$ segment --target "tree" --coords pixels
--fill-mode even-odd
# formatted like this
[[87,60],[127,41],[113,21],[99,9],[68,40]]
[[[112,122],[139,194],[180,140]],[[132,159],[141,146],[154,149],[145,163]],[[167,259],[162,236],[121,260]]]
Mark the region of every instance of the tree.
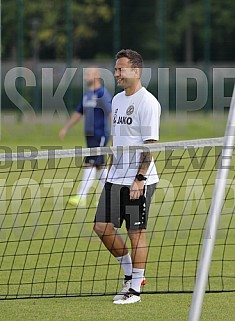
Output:
[[[24,0],[24,23],[23,27],[24,35],[24,52],[26,57],[32,56],[32,38],[35,37],[35,21],[37,21],[37,36],[40,46],[40,53],[44,56],[48,55],[49,58],[65,58],[65,52],[66,42],[68,41],[66,33],[68,20],[66,20],[66,13],[68,1],[58,0],[40,0],[39,2],[27,0]],[[111,19],[112,13],[110,7],[105,0],[71,0],[72,19],[71,23],[73,38],[69,40],[74,43],[74,56],[79,56],[79,48],[82,44],[84,40],[88,40],[92,41],[97,35],[96,30],[96,25],[103,21],[107,22]],[[3,57],[9,57],[9,52],[14,51],[16,39],[12,40],[12,35],[17,35],[17,12],[16,7],[17,0],[9,0],[2,3],[4,33],[3,34],[3,44],[2,53]]]
[[[234,0],[226,0],[222,1],[216,0],[168,0],[167,25],[167,44],[169,49],[168,52],[168,60],[172,60],[185,61],[185,56],[189,55],[189,50],[192,50],[191,57],[187,56],[193,62],[205,60],[205,55],[204,46],[206,45],[206,41],[209,41],[211,56],[211,60],[233,60],[234,58],[231,52],[231,47],[235,48],[232,40],[235,36],[235,19],[234,21],[235,4]],[[205,13],[208,5],[209,12]],[[206,30],[207,26],[210,30]],[[207,33],[209,31],[209,36]]]
[[[119,0],[120,10],[120,47],[129,47],[140,51],[147,60],[159,60],[161,55],[165,54],[164,61],[195,63],[209,58],[213,61],[234,61],[235,18],[234,20],[235,0],[145,0],[133,0],[123,1]],[[18,30],[17,23],[18,17],[16,4],[22,1],[24,13],[24,24],[23,29],[24,37],[24,57],[33,57],[33,49],[38,46],[41,59],[66,59],[66,47],[68,43],[68,27],[72,27],[72,36],[70,42],[73,46],[73,57],[84,59],[100,57],[113,57],[113,44],[114,30],[112,22],[113,14],[112,10],[113,0],[41,0],[37,2],[28,0],[5,0],[2,4],[2,59],[10,57],[16,54],[17,34]],[[72,20],[67,15],[69,2],[71,2]],[[164,8],[161,13],[159,4],[164,4]]]

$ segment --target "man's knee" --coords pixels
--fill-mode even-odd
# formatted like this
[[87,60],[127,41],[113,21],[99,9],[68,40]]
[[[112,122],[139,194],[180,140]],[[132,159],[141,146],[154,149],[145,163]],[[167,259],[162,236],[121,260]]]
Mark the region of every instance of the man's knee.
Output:
[[108,223],[96,222],[93,227],[93,229],[98,236],[101,237],[102,237],[106,235],[110,235],[112,230],[113,230],[113,225],[110,223]]
[[135,244],[138,248],[138,244],[139,244],[146,241],[146,237],[144,228],[139,230],[128,230],[128,234],[132,244],[133,245]]

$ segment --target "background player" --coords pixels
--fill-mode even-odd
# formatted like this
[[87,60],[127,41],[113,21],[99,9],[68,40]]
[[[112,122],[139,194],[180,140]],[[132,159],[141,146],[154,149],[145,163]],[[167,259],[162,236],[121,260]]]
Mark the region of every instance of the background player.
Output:
[[[85,130],[86,143],[88,148],[105,146],[109,140],[110,134],[111,104],[111,95],[101,83],[101,76],[99,68],[92,66],[85,69],[84,76],[84,82],[87,88],[76,110],[60,132],[59,133],[59,137],[63,140],[69,129],[81,120],[83,115],[85,124],[84,126]],[[96,172],[98,172],[98,177],[101,184],[103,185],[107,175],[107,170],[105,166],[104,156],[90,156],[85,158],[85,166],[81,183],[77,194],[69,198],[69,205],[86,207],[86,199],[88,192],[96,177]]]

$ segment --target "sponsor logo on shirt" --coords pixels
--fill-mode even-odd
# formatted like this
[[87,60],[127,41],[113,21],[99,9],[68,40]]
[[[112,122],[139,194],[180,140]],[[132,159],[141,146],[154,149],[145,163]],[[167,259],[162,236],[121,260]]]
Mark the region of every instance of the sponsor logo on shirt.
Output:
[[121,116],[119,116],[117,123],[118,124],[124,124],[131,125],[133,120],[132,119],[131,117]]
[[[130,125],[131,125],[133,121],[131,117],[124,116],[120,116],[116,115],[118,114],[118,109],[115,109],[113,117],[113,126],[116,126],[117,124]],[[129,106],[126,112],[127,113],[129,109],[129,113],[132,114],[134,110],[134,107],[133,106]]]
[[83,106],[86,107],[95,108],[97,105],[97,96],[94,94],[93,96],[89,98],[86,95],[83,99]]

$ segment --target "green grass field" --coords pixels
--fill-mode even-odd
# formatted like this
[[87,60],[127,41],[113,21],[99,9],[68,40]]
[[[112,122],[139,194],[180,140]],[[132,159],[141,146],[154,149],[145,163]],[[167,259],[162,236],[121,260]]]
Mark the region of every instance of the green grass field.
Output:
[[[0,320],[8,321],[25,320],[61,321],[70,320],[88,321],[95,320],[149,320],[170,321],[187,320],[192,294],[142,294],[142,304],[121,307],[112,305],[112,296],[65,298],[57,298],[6,300],[0,302]],[[57,123],[48,125],[36,124],[17,124],[3,124],[1,134],[1,143],[3,151],[5,147],[10,148],[15,151],[23,148],[28,149],[34,147],[44,149],[48,146],[55,146],[63,148],[71,148],[77,145],[85,146],[82,126],[76,126],[62,143],[58,138],[58,132],[62,125]],[[198,116],[194,119],[190,119],[187,123],[179,121],[175,121],[174,117],[162,120],[161,131],[161,142],[223,136],[225,125],[225,119],[215,122],[211,116]],[[235,309],[234,304],[234,293],[219,293],[215,294],[206,294],[205,299],[202,320],[208,321],[227,320],[234,320]],[[76,242],[77,234],[77,229],[68,231],[64,229],[62,233],[72,236],[71,242],[66,243],[63,241],[53,245],[54,249],[63,247],[67,250],[74,250],[74,245],[72,241]],[[54,218],[49,215],[53,204],[47,203],[44,208],[46,215],[33,217],[35,220],[39,219],[42,226]],[[91,210],[86,218],[87,223],[80,230],[80,235],[84,236],[90,233],[94,209]],[[164,208],[159,209],[160,199],[154,206],[154,210],[161,214],[158,224],[164,228],[166,221],[164,214]],[[174,250],[174,256],[175,264],[172,275],[182,268],[181,264],[177,264],[177,260],[182,256],[182,252]],[[152,265],[149,266],[149,282],[146,291],[155,289],[151,278],[154,273]],[[76,217],[76,211],[70,210],[64,221],[60,218],[64,224],[71,219]],[[234,258],[234,249],[228,246],[226,254],[228,259]],[[177,214],[172,222],[168,222],[170,226],[182,224]],[[87,249],[87,239],[82,237],[78,247]],[[99,245],[98,239],[90,243],[89,249],[97,249]],[[89,278],[94,273],[93,267],[84,273],[84,278]],[[18,266],[25,264],[25,268],[33,266],[35,262],[22,263],[19,257]],[[182,227],[189,226],[191,221],[185,215]],[[180,213],[185,203],[181,202],[175,210],[176,214]],[[35,251],[40,246],[36,241],[33,247],[28,247],[28,251]],[[51,264],[57,264],[59,257],[51,255]],[[189,265],[183,268],[190,274],[195,267]],[[117,270],[114,266],[111,270],[110,278],[114,278]],[[229,272],[233,278],[231,283],[234,284],[235,276],[233,266]],[[27,216],[17,217],[20,223],[27,221]],[[62,281],[67,272],[65,268],[58,279]],[[164,273],[169,267],[163,264],[159,268]],[[14,242],[8,250],[8,254],[15,251]],[[72,259],[67,255],[61,263],[66,265],[66,261]],[[166,281],[157,287],[161,291],[166,285]],[[95,278],[103,273],[102,268],[96,272]],[[79,217],[74,221],[78,224],[85,217]],[[215,280],[214,286],[220,286],[221,280]],[[54,275],[50,274],[46,280],[53,281]],[[153,250],[149,256],[150,260],[156,256]],[[24,252],[26,244],[23,249],[18,248],[16,253]],[[46,256],[38,264],[44,266]],[[234,244],[234,236],[230,235],[231,244]],[[88,261],[93,262],[95,256],[91,255]],[[13,235],[10,240],[17,240],[17,235]],[[28,228],[27,236],[34,232]],[[75,173],[71,172],[69,177],[73,179]],[[45,232],[41,227],[37,234]],[[162,237],[159,233],[158,242],[161,242]],[[26,210],[29,205],[26,201],[24,205]],[[171,239],[168,239],[169,245],[171,252]],[[5,291],[4,287],[0,289],[0,294]],[[183,236],[179,237],[179,246]],[[12,222],[5,222],[5,227]],[[218,266],[216,264],[213,269],[217,270]],[[37,289],[40,294],[41,285]],[[55,228],[50,232],[55,234]],[[15,290],[14,286],[8,291]],[[12,182],[16,176],[12,175]],[[117,284],[111,282],[109,286]],[[32,277],[29,271],[28,278]],[[29,291],[27,286],[24,291]],[[105,259],[106,253],[103,259],[101,255],[101,260]],[[16,272],[14,279],[18,277]],[[174,287],[178,284],[173,282]],[[150,221],[154,220],[150,216]],[[4,280],[0,280],[2,285]],[[39,279],[43,276],[38,275]],[[35,176],[35,180],[39,179]]]
[[[71,130],[66,138],[63,142],[59,139],[58,134],[63,125],[61,122],[60,124],[56,118],[54,123],[44,124],[42,122],[36,123],[28,121],[27,123],[20,123],[9,121],[4,124],[4,116],[3,116],[1,132],[1,145],[9,147],[13,150],[16,150],[17,146],[33,146],[39,148],[43,146],[60,146],[63,148],[72,148],[76,145],[81,146],[85,146],[85,142],[83,132],[83,124],[81,123],[73,128]],[[166,118],[162,117],[160,129],[160,142],[192,139],[216,137],[223,137],[226,124],[226,116],[214,116],[211,114],[197,114],[194,116],[190,114],[187,122],[182,116],[182,119],[173,115]],[[6,119],[12,118],[9,115]]]

